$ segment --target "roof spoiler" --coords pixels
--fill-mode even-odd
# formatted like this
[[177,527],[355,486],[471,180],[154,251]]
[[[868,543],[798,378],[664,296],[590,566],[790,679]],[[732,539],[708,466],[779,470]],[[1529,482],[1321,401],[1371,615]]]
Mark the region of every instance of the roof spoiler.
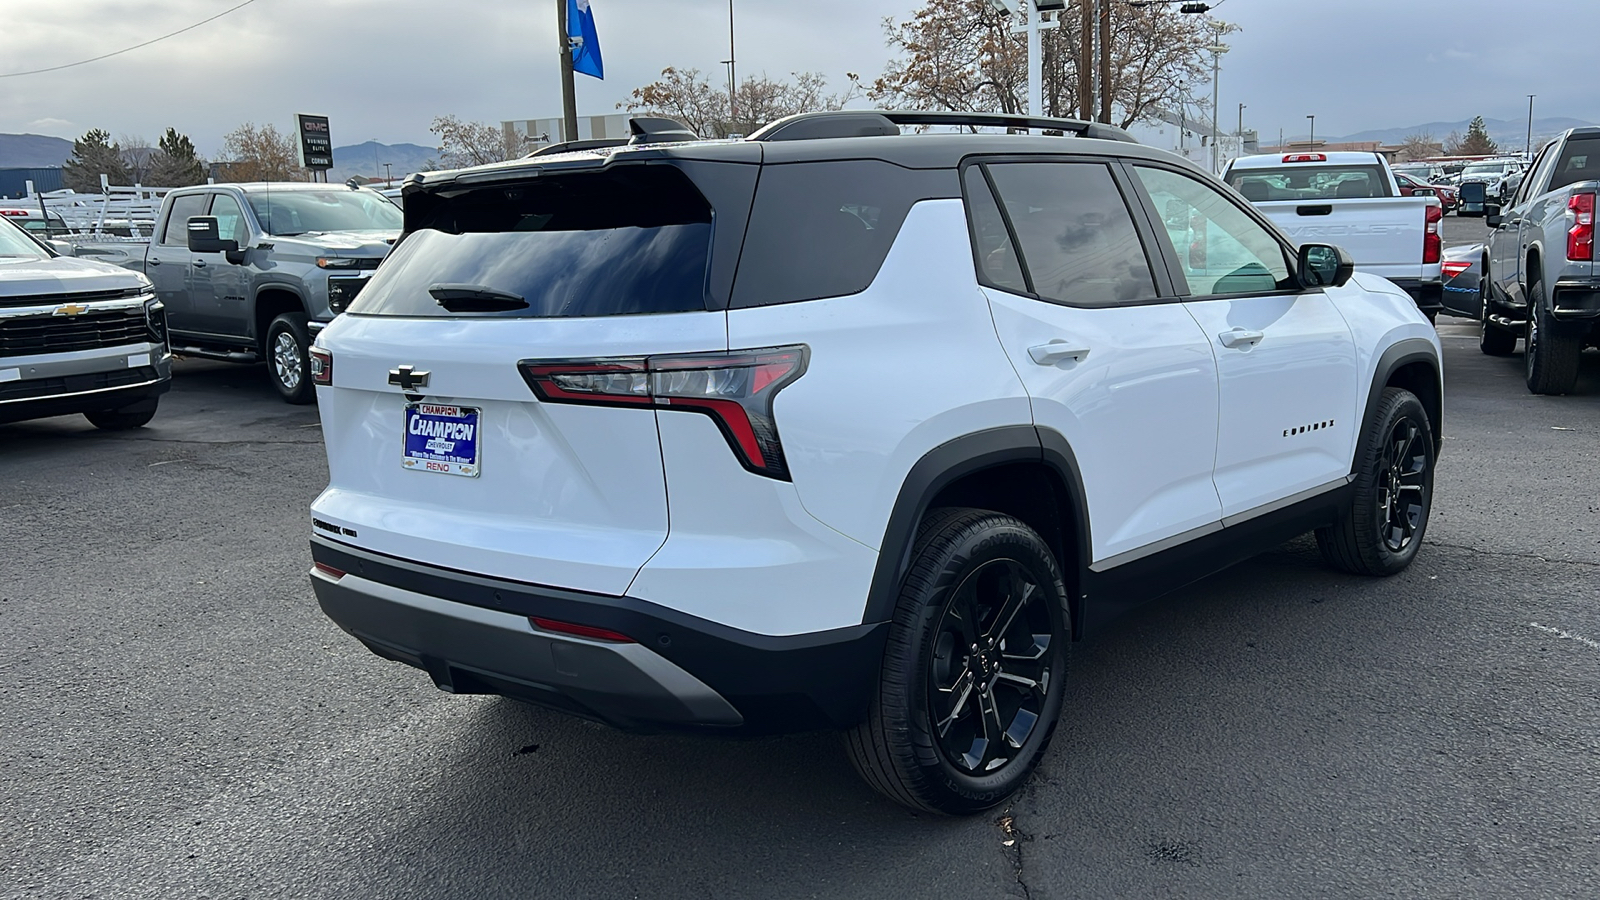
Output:
[[640,116],[629,118],[629,127],[631,136],[627,143],[631,145],[665,142],[692,141],[699,140],[698,136],[684,124],[676,120],[663,117]]
[[1028,116],[1017,114],[965,112],[869,110],[845,110],[800,114],[777,120],[750,135],[749,140],[766,141],[801,140],[845,137],[899,135],[901,126],[932,125],[966,127],[1000,127],[1014,130],[1035,129],[1050,133],[1132,143],[1138,142],[1124,130],[1108,125],[1073,119]]

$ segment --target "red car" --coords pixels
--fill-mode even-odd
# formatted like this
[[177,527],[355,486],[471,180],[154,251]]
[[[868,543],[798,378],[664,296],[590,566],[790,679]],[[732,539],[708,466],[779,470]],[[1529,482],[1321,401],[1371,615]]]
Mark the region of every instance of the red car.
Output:
[[1453,186],[1441,184],[1430,184],[1406,173],[1394,172],[1394,176],[1399,186],[1401,194],[1405,196],[1414,196],[1431,194],[1437,196],[1446,212],[1454,210],[1459,204],[1458,190]]

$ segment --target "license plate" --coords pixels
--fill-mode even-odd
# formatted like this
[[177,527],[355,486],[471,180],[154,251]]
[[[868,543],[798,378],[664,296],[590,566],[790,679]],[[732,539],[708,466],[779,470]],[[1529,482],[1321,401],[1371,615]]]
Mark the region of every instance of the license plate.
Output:
[[480,409],[422,403],[406,405],[404,443],[402,465],[407,469],[472,477],[479,476]]

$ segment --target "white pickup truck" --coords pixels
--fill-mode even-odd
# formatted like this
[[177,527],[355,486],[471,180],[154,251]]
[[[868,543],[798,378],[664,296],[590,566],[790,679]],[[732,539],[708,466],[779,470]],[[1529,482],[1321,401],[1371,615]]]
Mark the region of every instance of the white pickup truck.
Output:
[[1442,308],[1441,241],[1439,230],[1444,212],[1437,197],[1403,196],[1386,161],[1380,154],[1365,152],[1313,152],[1246,156],[1232,161],[1222,177],[1297,243],[1325,243],[1340,246],[1355,260],[1357,271],[1384,277],[1408,292],[1431,322]]

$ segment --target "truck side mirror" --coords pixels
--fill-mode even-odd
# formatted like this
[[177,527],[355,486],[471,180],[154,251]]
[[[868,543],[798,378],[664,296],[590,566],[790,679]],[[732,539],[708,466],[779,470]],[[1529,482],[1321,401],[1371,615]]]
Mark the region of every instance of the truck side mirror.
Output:
[[1350,280],[1355,270],[1355,263],[1346,251],[1339,247],[1327,244],[1308,243],[1300,246],[1298,254],[1298,279],[1301,285],[1308,288],[1342,286]]
[[1501,206],[1493,203],[1486,203],[1484,206],[1485,220],[1486,225],[1491,228],[1496,228],[1500,227],[1504,219]]
[[239,250],[237,241],[230,239],[224,240],[219,238],[219,227],[217,218],[209,216],[197,216],[187,219],[187,233],[188,249],[192,252],[202,253],[225,252],[235,252]]

